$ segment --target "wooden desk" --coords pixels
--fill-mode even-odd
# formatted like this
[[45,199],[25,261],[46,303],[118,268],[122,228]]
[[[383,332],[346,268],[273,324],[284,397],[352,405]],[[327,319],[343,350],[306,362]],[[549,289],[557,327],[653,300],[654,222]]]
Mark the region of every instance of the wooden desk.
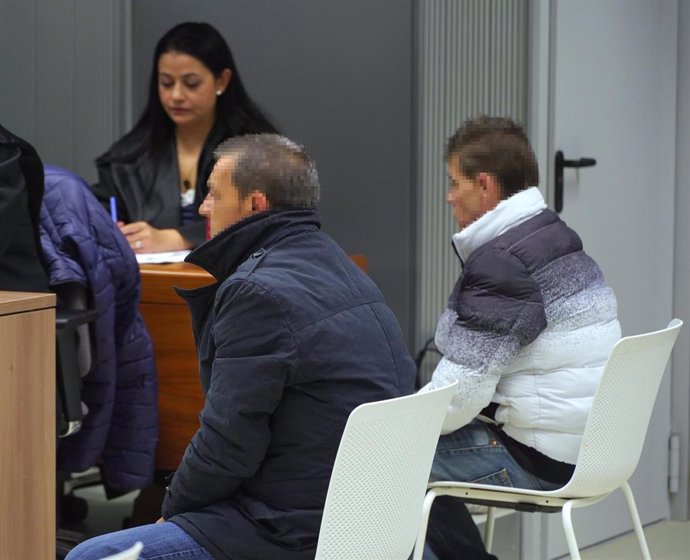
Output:
[[199,267],[186,263],[176,263],[163,265],[141,265],[141,297],[140,310],[153,341],[158,375],[159,439],[156,454],[156,468],[170,470],[176,469],[187,445],[198,428],[198,415],[203,406],[203,398],[200,386],[196,351],[189,312],[185,301],[177,295],[173,287],[188,289],[197,288],[214,282],[213,277]]
[[55,554],[55,473],[56,430],[55,363],[55,295],[13,292],[0,292],[0,559],[54,558]]
[[[173,287],[188,289],[197,288],[214,282],[213,277],[195,265],[183,263],[160,265],[140,265],[142,286],[140,309],[148,330],[153,341],[158,375],[159,439],[156,454],[156,468],[164,470],[175,470],[189,442],[198,428],[198,415],[203,407],[203,400],[198,373],[198,364],[190,317],[186,303],[178,296]],[[351,259],[366,272],[367,262],[363,255],[350,255]]]

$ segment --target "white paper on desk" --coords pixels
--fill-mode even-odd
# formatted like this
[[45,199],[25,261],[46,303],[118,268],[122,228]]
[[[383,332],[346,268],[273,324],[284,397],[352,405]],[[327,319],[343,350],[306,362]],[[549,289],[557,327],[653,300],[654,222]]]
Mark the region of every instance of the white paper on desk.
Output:
[[159,264],[183,262],[185,258],[191,251],[187,250],[181,251],[160,252],[154,253],[136,253],[136,259],[139,264]]

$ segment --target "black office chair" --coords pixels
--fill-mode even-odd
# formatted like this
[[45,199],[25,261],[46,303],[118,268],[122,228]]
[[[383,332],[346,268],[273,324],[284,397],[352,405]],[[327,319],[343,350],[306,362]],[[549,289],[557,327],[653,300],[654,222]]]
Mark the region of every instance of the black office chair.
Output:
[[84,287],[74,282],[59,287],[56,291],[58,296],[58,305],[56,313],[56,338],[57,394],[58,398],[57,407],[57,438],[68,437],[80,429],[83,416],[85,412],[81,399],[82,379],[91,369],[92,353],[88,324],[96,319],[98,311],[88,309],[86,291]]
[[433,373],[442,357],[441,352],[436,348],[434,337],[430,337],[415,356],[415,363],[417,368],[417,372],[415,384],[417,390],[426,385],[431,379]]
[[[82,377],[90,371],[92,362],[92,350],[88,324],[96,319],[98,312],[87,308],[86,289],[79,284],[71,283],[61,286],[58,290],[58,306],[56,312],[56,372],[57,398],[56,441],[59,448],[61,438],[66,438],[79,431],[85,411],[81,399]],[[71,475],[65,472],[56,471],[56,559],[62,560],[72,548],[84,540],[84,535],[80,532],[68,530],[61,527],[62,520],[72,523],[83,520],[88,515],[88,507],[85,500],[74,496],[72,487],[66,493],[66,487]]]

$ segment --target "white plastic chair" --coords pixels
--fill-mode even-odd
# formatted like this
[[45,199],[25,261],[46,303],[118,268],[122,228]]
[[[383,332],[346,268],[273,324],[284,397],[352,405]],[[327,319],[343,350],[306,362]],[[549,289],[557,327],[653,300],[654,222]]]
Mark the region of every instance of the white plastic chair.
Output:
[[422,506],[434,455],[443,422],[454,388],[454,384],[428,392],[361,405],[350,413],[338,450],[328,490],[316,553],[316,560],[407,560],[413,548],[421,516]]
[[142,542],[138,541],[133,546],[128,549],[110,556],[104,558],[101,560],[138,560],[141,552],[144,547]]
[[674,318],[664,330],[623,338],[615,345],[609,357],[596,392],[583,437],[573,476],[564,487],[551,491],[543,491],[479,484],[441,481],[430,484],[426,497],[413,560],[421,560],[431,507],[435,498],[442,495],[456,496],[466,502],[488,505],[489,511],[485,527],[485,546],[490,552],[493,536],[495,506],[532,512],[538,511],[553,512],[561,511],[562,521],[571,558],[580,559],[571,518],[571,510],[595,504],[620,487],[624,493],[644,560],[651,559],[631,489],[627,481],[637,467],[655,400],[669,358],[682,324],[681,320]]

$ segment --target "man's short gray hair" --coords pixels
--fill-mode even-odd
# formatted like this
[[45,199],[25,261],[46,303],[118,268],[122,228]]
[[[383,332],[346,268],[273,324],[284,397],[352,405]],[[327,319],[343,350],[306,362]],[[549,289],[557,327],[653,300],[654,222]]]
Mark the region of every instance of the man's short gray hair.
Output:
[[217,160],[226,157],[234,157],[235,163],[231,179],[241,196],[246,196],[254,190],[264,193],[269,202],[271,209],[281,210],[290,209],[315,209],[319,200],[320,188],[318,174],[314,163],[304,147],[283,136],[276,134],[254,134],[235,137],[226,140],[217,147],[214,154]]

